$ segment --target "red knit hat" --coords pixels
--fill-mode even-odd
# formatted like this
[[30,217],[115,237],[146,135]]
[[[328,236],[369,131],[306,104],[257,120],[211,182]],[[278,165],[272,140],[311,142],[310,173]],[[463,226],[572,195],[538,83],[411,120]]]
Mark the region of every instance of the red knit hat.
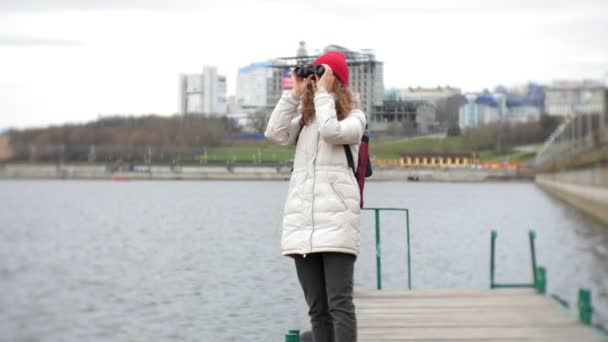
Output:
[[313,63],[314,65],[327,64],[332,70],[335,76],[342,82],[345,87],[348,86],[349,71],[347,65],[345,56],[342,52],[334,51],[329,51],[324,54],[316,59]]

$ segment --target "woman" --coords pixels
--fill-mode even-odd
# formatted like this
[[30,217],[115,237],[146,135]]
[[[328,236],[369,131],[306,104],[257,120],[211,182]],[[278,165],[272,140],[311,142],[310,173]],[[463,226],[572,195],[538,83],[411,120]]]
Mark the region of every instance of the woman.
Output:
[[[355,310],[352,299],[354,263],[359,252],[360,196],[358,185],[351,168],[349,168],[343,145],[349,145],[353,156],[358,156],[359,145],[366,126],[365,114],[357,108],[352,94],[348,89],[348,69],[344,54],[337,52],[327,52],[312,63],[316,65],[322,65],[326,68],[322,76],[312,75],[305,79],[297,77],[292,71],[293,90],[280,99],[270,117],[265,135],[270,140],[281,145],[296,144],[293,172],[291,176],[284,210],[282,240],[282,254],[290,256],[295,260],[296,271],[308,305],[314,342],[356,342],[356,323]],[[353,158],[356,170],[357,158]]]

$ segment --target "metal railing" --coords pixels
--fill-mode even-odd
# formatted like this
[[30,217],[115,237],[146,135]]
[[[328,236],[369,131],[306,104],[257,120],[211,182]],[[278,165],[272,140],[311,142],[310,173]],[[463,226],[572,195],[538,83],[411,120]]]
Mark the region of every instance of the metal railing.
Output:
[[564,160],[572,157],[581,152],[593,149],[599,146],[608,144],[608,127],[604,122],[606,115],[602,113],[596,114],[590,114],[574,113],[565,117],[564,120],[544,143],[537,153],[534,162],[535,166],[539,167],[548,163]]
[[532,275],[533,283],[511,283],[499,284],[495,282],[495,250],[497,234],[496,230],[491,230],[491,245],[490,268],[490,288],[537,288],[538,271],[536,263],[536,257],[535,242],[536,234],[534,230],[530,230],[529,233],[531,260]]
[[407,259],[408,289],[412,290],[411,265],[411,254],[410,231],[409,209],[405,208],[363,208],[363,210],[373,210],[375,214],[375,232],[376,254],[376,267],[377,289],[382,290],[382,273],[381,248],[380,225],[380,211],[400,211],[405,213],[406,223],[406,237]]
[[[529,230],[529,235],[531,259],[532,275],[533,283],[513,283],[499,284],[495,282],[495,250],[497,234],[496,230],[491,230],[490,274],[490,289],[507,288],[534,288],[540,294],[547,295],[547,273],[545,268],[537,265],[535,242],[536,234],[534,230]],[[600,326],[593,324],[592,319],[593,307],[591,297],[591,289],[580,288],[578,292],[577,305],[577,317],[579,321],[585,325],[590,327],[599,334],[604,337],[608,337],[608,333]],[[568,309],[568,304],[563,300],[557,300],[553,294],[547,297],[565,309]]]
[[[536,250],[535,245],[536,233],[533,229],[529,231],[529,238],[531,258],[532,279],[532,283],[496,283],[495,278],[495,255],[497,234],[496,230],[491,230],[490,272],[490,289],[509,288],[532,288],[544,296],[547,295],[547,278],[546,269],[537,265]],[[375,215],[376,255],[377,290],[382,290],[381,253],[380,224],[380,211],[401,211],[405,212],[406,220],[406,235],[407,255],[408,277],[408,288],[411,289],[411,265],[410,242],[409,210],[405,208],[363,208],[363,210],[373,210]],[[592,321],[593,308],[591,298],[591,290],[584,288],[578,290],[577,307],[577,315],[580,322],[590,327],[601,336],[608,337],[608,333],[601,327],[593,324]],[[290,330],[285,336],[285,342],[300,342],[300,330]],[[555,296],[547,296],[553,301],[567,309],[567,305],[553,298]]]

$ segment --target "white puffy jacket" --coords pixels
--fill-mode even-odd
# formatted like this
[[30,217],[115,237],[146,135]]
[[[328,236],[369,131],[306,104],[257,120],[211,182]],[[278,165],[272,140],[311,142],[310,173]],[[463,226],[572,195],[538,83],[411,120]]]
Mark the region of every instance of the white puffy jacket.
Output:
[[270,140],[281,145],[295,144],[297,139],[294,160],[294,167],[290,180],[284,211],[282,237],[282,254],[305,254],[317,252],[342,252],[357,255],[359,251],[360,197],[358,185],[352,170],[348,165],[343,145],[348,144],[351,149],[356,169],[359,146],[366,124],[366,117],[361,110],[355,109],[343,120],[337,121],[334,94],[319,90],[314,96],[315,118],[312,123],[304,126],[298,137],[300,114],[299,97],[290,93],[282,96],[272,113],[264,135]]

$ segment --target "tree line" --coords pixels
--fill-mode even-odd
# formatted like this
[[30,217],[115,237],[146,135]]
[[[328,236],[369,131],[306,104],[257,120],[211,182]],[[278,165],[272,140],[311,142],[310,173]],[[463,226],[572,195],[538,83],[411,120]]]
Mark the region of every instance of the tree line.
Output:
[[10,129],[3,134],[8,138],[9,147],[13,151],[11,160],[22,160],[31,158],[33,154],[42,159],[51,159],[56,158],[58,148],[75,151],[81,151],[95,145],[100,149],[104,147],[117,147],[134,150],[149,147],[153,148],[194,149],[205,147],[213,147],[223,145],[231,134],[241,132],[234,121],[226,117],[213,117],[197,114],[167,116],[154,115],[138,116],[122,116],[118,115],[103,117],[93,121],[81,124],[66,124],[44,128]]
[[237,125],[227,117],[210,117],[194,114],[166,117],[154,115],[140,116],[114,116],[100,118],[94,121],[82,124],[66,124],[59,126],[19,130],[10,128],[6,133],[12,147],[27,145],[108,145],[131,146],[152,146],[156,147],[169,146],[182,147],[215,146],[221,145],[231,134],[239,131]]

